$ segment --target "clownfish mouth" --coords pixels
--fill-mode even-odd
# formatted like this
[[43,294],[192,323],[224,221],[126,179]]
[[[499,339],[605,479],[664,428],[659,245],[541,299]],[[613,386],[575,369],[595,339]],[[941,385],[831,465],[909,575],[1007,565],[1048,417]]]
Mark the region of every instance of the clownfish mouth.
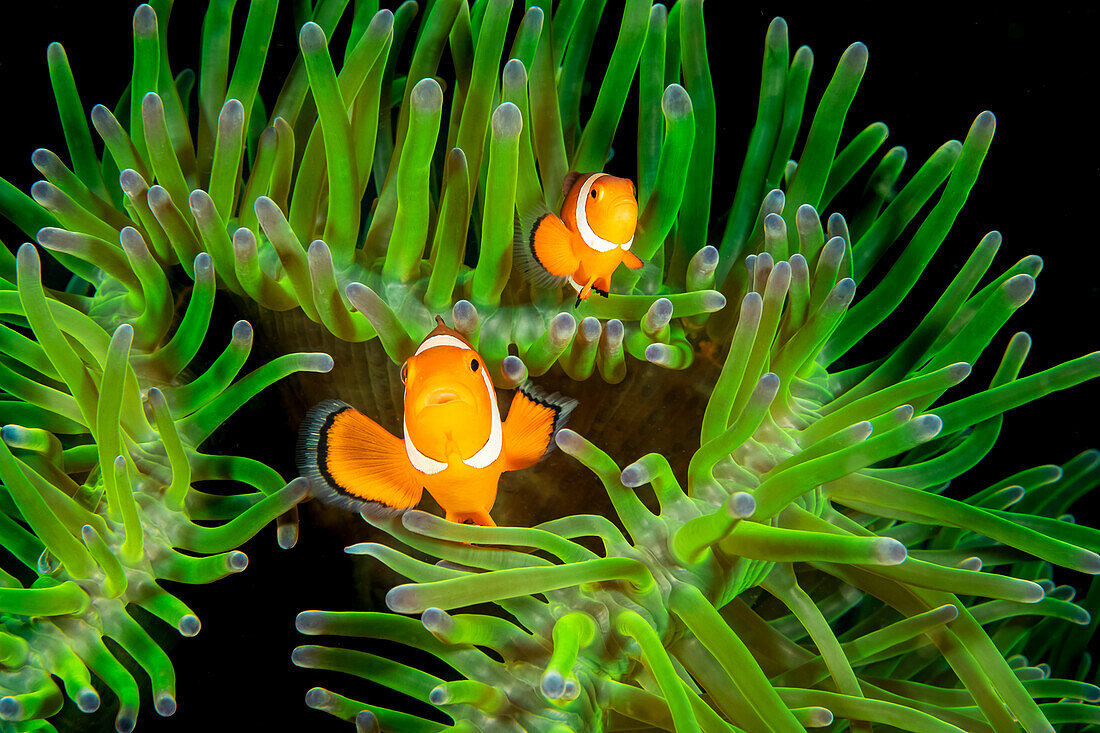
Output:
[[442,388],[433,391],[427,395],[424,401],[424,406],[432,406],[443,405],[460,400],[458,393],[449,389]]

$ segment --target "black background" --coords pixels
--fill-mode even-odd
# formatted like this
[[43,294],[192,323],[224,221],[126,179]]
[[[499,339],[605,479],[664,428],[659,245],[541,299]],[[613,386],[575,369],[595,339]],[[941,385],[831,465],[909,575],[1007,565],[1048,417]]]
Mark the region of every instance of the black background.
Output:
[[[987,381],[1012,330],[1027,330],[1035,339],[1025,373],[1035,372],[1100,347],[1096,200],[1098,172],[1094,106],[1096,11],[1051,4],[1041,10],[996,9],[995,16],[959,5],[947,14],[906,5],[911,14],[882,13],[882,3],[818,4],[811,10],[793,10],[777,5],[735,9],[713,0],[706,6],[709,54],[719,108],[713,239],[721,237],[721,214],[730,202],[756,109],[763,38],[769,21],[778,13],[788,20],[792,52],[803,43],[815,50],[815,63],[803,130],[841,52],[851,41],[864,41],[870,49],[869,67],[849,116],[842,144],[872,121],[884,121],[891,131],[885,147],[905,144],[910,154],[903,181],[946,139],[962,139],[976,114],[988,108],[998,116],[997,134],[970,199],[913,298],[889,323],[898,334],[913,326],[982,236],[994,228],[1005,238],[993,269],[998,273],[1026,254],[1036,253],[1047,262],[1034,297],[1012,320],[979,364],[972,379]],[[362,606],[350,584],[353,561],[341,551],[344,543],[307,524],[297,549],[278,552],[270,527],[243,548],[252,560],[246,573],[201,588],[174,588],[203,618],[203,632],[193,640],[163,635],[178,676],[178,712],[172,719],[156,720],[143,677],[141,730],[221,730],[240,725],[270,730],[348,730],[335,719],[304,707],[303,694],[314,683],[386,705],[382,690],[345,676],[326,676],[290,665],[290,649],[307,640],[293,630],[294,614],[303,609],[355,610]],[[130,75],[132,3],[41,2],[24,5],[22,22],[6,21],[0,53],[3,141],[0,147],[0,174],[26,192],[39,176],[29,163],[32,150],[45,146],[67,158],[47,78],[45,46],[56,39],[65,45],[86,110],[97,102],[112,107]],[[1011,412],[997,448],[967,481],[975,488],[1033,464],[1064,461],[1099,442],[1096,420],[1100,388],[1093,383]],[[203,2],[178,1],[168,35],[174,70],[197,65]],[[270,104],[296,49],[288,2],[282,5],[262,91]],[[292,468],[285,431],[222,438],[223,450],[263,444],[288,478]],[[107,694],[101,712],[93,716],[67,715],[59,722],[61,729],[110,730],[115,701]],[[616,0],[609,0],[591,68],[602,69],[618,25]],[[632,168],[634,95],[625,109],[614,169]],[[23,240],[5,221],[0,234],[10,248]],[[247,3],[240,2],[234,28],[239,38]],[[893,341],[879,337],[867,354],[889,346]],[[1077,512],[1082,521],[1096,514],[1082,506]]]

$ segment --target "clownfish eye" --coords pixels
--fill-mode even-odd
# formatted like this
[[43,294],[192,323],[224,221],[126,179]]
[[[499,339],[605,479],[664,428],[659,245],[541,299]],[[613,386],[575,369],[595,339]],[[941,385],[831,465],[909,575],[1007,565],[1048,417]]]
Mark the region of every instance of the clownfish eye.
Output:
[[591,198],[595,199],[598,197],[598,193],[596,189],[594,189],[594,188],[590,190],[590,194]]
[[477,372],[479,368],[479,363],[476,359],[472,359],[470,363],[470,367],[473,372]]
[[407,361],[403,363],[400,371],[400,377],[402,384],[405,384],[407,380],[408,370],[408,365]]

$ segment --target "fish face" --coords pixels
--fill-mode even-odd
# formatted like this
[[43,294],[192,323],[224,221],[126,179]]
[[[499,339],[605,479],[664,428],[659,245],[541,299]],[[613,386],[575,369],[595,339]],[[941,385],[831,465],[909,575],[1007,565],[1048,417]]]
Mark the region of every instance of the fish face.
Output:
[[638,215],[638,207],[633,183],[627,179],[604,175],[592,182],[588,189],[588,193],[584,200],[584,210],[589,228],[600,239],[628,250],[635,233]]
[[457,451],[463,459],[477,452],[487,442],[492,427],[494,402],[490,395],[491,383],[487,378],[484,362],[473,349],[454,346],[436,346],[411,357],[402,368],[402,375],[405,382],[404,419],[407,433],[419,450],[433,459],[445,462],[450,453]]

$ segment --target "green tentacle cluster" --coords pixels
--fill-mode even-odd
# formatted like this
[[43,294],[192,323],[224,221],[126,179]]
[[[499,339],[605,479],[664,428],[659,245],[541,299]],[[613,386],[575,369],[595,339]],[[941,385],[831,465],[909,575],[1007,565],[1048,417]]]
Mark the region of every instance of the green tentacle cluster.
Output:
[[[146,305],[136,313],[115,306],[113,317],[151,325],[152,335],[126,322],[108,332],[91,316],[104,303],[43,287],[37,251],[29,243],[4,265],[9,284],[0,293],[0,336],[4,341],[0,403],[0,536],[4,550],[0,575],[0,717],[11,730],[54,730],[46,721],[64,704],[61,689],[86,714],[99,709],[100,695],[90,683],[90,670],[120,699],[114,727],[123,732],[134,728],[139,705],[138,684],[103,641],[110,638],[149,675],[155,710],[163,716],[175,712],[175,674],[169,658],[137,619],[149,614],[190,637],[199,632],[200,620],[185,603],[161,586],[161,581],[205,584],[246,569],[248,558],[236,548],[278,517],[280,545],[293,546],[297,536],[297,504],[309,490],[303,478],[288,483],[269,467],[245,457],[203,454],[199,449],[212,432],[257,392],[292,372],[331,370],[332,360],[325,354],[296,354],[274,360],[237,381],[251,348],[252,330],[246,321],[237,322],[227,349],[203,372],[188,379],[180,377],[206,338],[215,284],[211,258],[203,252],[194,261],[195,286],[185,312],[169,339],[157,310],[167,291],[163,278],[133,283],[119,301]],[[122,244],[131,263],[150,258],[142,236],[130,227],[122,232]],[[207,482],[250,485],[251,493],[209,492]],[[104,298],[110,298],[113,281],[104,277]]]
[[[726,299],[712,288],[711,264],[687,269],[688,259],[705,245],[714,143],[713,94],[707,74],[700,2],[667,11],[644,0],[630,2],[592,115],[583,128],[578,121],[581,88],[597,19],[574,2],[551,16],[549,2],[531,3],[504,53],[513,2],[502,0],[475,4],[446,0],[424,7],[405,2],[394,13],[357,2],[343,63],[327,40],[344,14],[345,2],[321,3],[301,20],[298,57],[269,113],[258,88],[274,26],[276,3],[251,2],[232,74],[228,74],[233,1],[212,3],[204,22],[195,125],[187,117],[195,73],[171,74],[165,29],[170,3],[143,4],[134,15],[134,71],[128,90],[113,110],[96,104],[90,118],[106,149],[97,162],[68,60],[60,44],[50,46],[50,70],[74,169],[46,150],[36,152],[35,163],[47,180],[34,185],[30,198],[4,183],[0,209],[86,281],[110,277],[124,302],[142,277],[157,278],[151,270],[180,264],[189,275],[196,254],[210,253],[219,287],[243,298],[261,313],[299,309],[320,328],[345,341],[378,339],[390,358],[400,363],[434,325],[434,316],[460,302],[476,325],[472,337],[501,387],[527,375],[501,366],[514,349],[533,375],[559,362],[574,379],[588,378],[598,365],[603,378],[618,382],[625,374],[625,353],[647,359],[646,345],[660,344],[649,356],[667,367],[686,368],[693,354],[679,320],[654,337],[638,326],[658,295],[667,295],[679,319],[722,309]],[[634,251],[655,263],[644,279],[620,272],[613,297],[592,300],[574,312],[560,290],[541,290],[511,275],[515,206],[560,205],[566,170],[603,170],[638,64],[651,71],[639,133],[641,213]],[[138,269],[117,248],[125,226],[141,231],[150,252]],[[446,116],[443,88],[435,76],[448,49],[455,72]],[[417,45],[402,75],[398,51],[420,14]],[[687,86],[678,85],[680,54],[665,68],[666,46],[681,47]],[[97,292],[104,311],[127,307]]]
[[[943,493],[949,482],[976,465],[992,446],[1007,410],[1100,374],[1100,351],[1027,376],[1020,376],[1031,341],[1025,333],[1011,337],[990,385],[967,396],[943,397],[963,380],[1021,297],[1013,270],[973,293],[992,256],[996,237],[986,237],[975,252],[989,255],[975,273],[972,259],[953,283],[974,276],[935,328],[919,329],[890,353],[924,339],[897,375],[875,385],[882,359],[858,370],[862,379],[827,373],[822,354],[841,337],[855,286],[850,278],[833,284],[844,250],[839,244],[824,248],[809,292],[826,291],[801,312],[790,290],[806,240],[780,242],[801,251],[773,265],[767,252],[756,255],[729,352],[703,418],[700,443],[686,476],[676,477],[666,457],[652,452],[622,469],[611,456],[572,430],[559,432],[557,445],[595,474],[610,498],[619,523],[594,515],[569,516],[528,529],[461,526],[415,511],[376,525],[410,548],[412,555],[376,542],[355,545],[347,551],[374,557],[413,582],[391,589],[386,604],[397,614],[420,614],[420,621],[386,613],[306,611],[297,618],[301,632],[400,641],[437,657],[454,672],[442,677],[345,647],[301,646],[293,653],[296,664],[357,675],[434,706],[454,723],[448,725],[314,688],[306,702],[368,730],[612,730],[644,725],[675,731],[796,730],[844,721],[854,730],[876,723],[908,731],[1051,731],[1053,725],[1100,722],[1100,687],[1073,680],[1090,672],[1091,658],[1083,653],[1100,600],[1095,580],[1084,604],[1074,603],[1074,588],[1052,581],[1055,566],[1093,575],[1100,573],[1100,531],[1077,525],[1065,511],[1100,482],[1100,452],[1087,451],[1065,465],[1032,468],[957,500]],[[485,602],[498,605],[501,616],[450,612]],[[648,484],[656,496],[656,512],[635,490]],[[944,298],[928,314],[942,314]]]
[[[406,2],[389,12],[372,0],[293,2],[298,54],[289,69],[267,69],[278,9],[274,0],[251,0],[236,54],[231,53],[235,0],[211,0],[204,19],[199,71],[173,72],[166,43],[171,0],[155,0],[133,14],[134,73],[116,106],[83,107],[64,48],[52,43],[47,58],[70,161],[42,148],[32,158],[44,178],[25,194],[0,178],[0,211],[71,273],[69,283],[44,282],[34,245],[0,253],[0,538],[0,719],[5,730],[48,729],[66,694],[84,712],[99,706],[90,671],[119,697],[118,730],[134,727],[138,686],[103,640],[111,639],[149,674],[158,713],[175,709],[173,666],[132,612],[137,606],[191,636],[198,618],[158,581],[208,582],[245,567],[237,546],[276,518],[281,546],[296,542],[296,506],[307,488],[251,458],[200,453],[215,429],[258,391],[295,371],[329,371],[333,360],[319,353],[283,355],[239,379],[252,343],[251,325],[239,320],[224,351],[206,337],[216,299],[255,321],[297,316],[314,342],[367,342],[368,361],[403,361],[444,310],[487,360],[501,388],[546,373],[616,385],[628,378],[627,355],[670,369],[695,368],[710,393],[684,470],[675,456],[650,453],[621,469],[621,448],[563,430],[557,443],[602,483],[616,517],[576,514],[528,528],[459,526],[416,511],[378,524],[410,551],[372,542],[352,547],[411,579],[386,597],[393,613],[305,611],[297,620],[301,632],[401,641],[453,669],[440,677],[368,651],[313,645],[294,650],[296,664],[365,676],[439,711],[432,720],[313,688],[305,701],[367,730],[783,730],[883,726],[916,731],[1041,731],[1100,722],[1091,658],[1079,653],[1095,629],[1100,584],[1079,604],[1053,568],[1100,573],[1100,534],[1066,513],[1100,481],[1100,454],[1089,450],[1063,466],[1038,466],[976,491],[958,480],[994,447],[1006,411],[1100,374],[1098,353],[1021,377],[1031,338],[1013,335],[987,388],[952,393],[1034,289],[1043,261],[1032,255],[988,278],[1001,235],[985,236],[916,328],[857,366],[848,354],[897,311],[943,243],[973,186],[995,129],[993,115],[981,113],[962,142],[948,141],[905,180],[905,148],[882,149],[888,129],[876,121],[840,145],[868,54],[858,42],[844,52],[816,109],[806,108],[813,53],[791,47],[781,18],[767,29],[758,109],[732,203],[713,197],[717,122],[701,0],[626,0],[603,77],[587,91],[603,0],[503,0]],[[512,274],[514,213],[540,203],[557,208],[566,172],[607,169],[636,179],[641,213],[633,249],[649,266],[615,273],[611,297],[573,301]],[[612,150],[637,76],[636,162]],[[846,215],[829,212],[857,181],[868,185]],[[208,493],[204,481],[245,482],[251,493]],[[264,72],[286,79],[273,100],[259,93]],[[715,207],[728,205],[722,237],[709,246]],[[476,603],[496,603],[500,614],[452,612]]]
[[[299,646],[292,658],[301,666],[351,673],[433,706],[449,724],[313,688],[306,703],[371,730],[627,730],[643,726],[676,731],[791,730],[822,726],[870,731],[872,723],[910,731],[1046,731],[1100,720],[1100,688],[1074,679],[1091,673],[1091,658],[1082,654],[1100,596],[1075,604],[1073,588],[1053,582],[1053,568],[1100,574],[1100,531],[1074,524],[1069,506],[1100,482],[1100,454],[1089,450],[1061,468],[1043,465],[977,491],[944,491],[991,450],[1008,410],[1100,375],[1100,351],[1022,377],[1031,338],[1023,332],[1010,338],[988,387],[944,396],[967,378],[1012,313],[1031,297],[1042,260],[1031,256],[986,279],[1001,240],[995,231],[984,238],[917,327],[866,364],[836,369],[839,360],[898,308],[944,240],[975,181],[995,128],[992,114],[981,113],[962,142],[948,141],[897,191],[905,152],[889,151],[870,174],[876,184],[851,220],[833,213],[824,226],[819,211],[871,160],[885,138],[885,126],[873,124],[838,151],[843,123],[868,57],[861,43],[848,47],[820,103],[799,161],[788,161],[801,121],[810,54],[801,50],[790,59],[782,20],[768,30],[759,116],[721,247],[695,254],[686,268],[696,283],[716,278],[734,306],[709,317],[705,331],[716,344],[729,345],[701,420],[699,442],[685,473],[677,476],[666,456],[652,452],[625,467],[580,434],[562,430],[557,446],[588,468],[607,492],[619,522],[592,515],[569,516],[528,529],[457,526],[417,511],[376,525],[411,549],[366,542],[347,551],[372,556],[413,582],[391,589],[386,604],[398,614],[306,611],[297,620],[302,633],[400,641],[438,658],[449,671],[437,676],[364,651],[322,646]],[[675,350],[654,337],[667,329],[672,308],[658,300],[640,323],[650,361],[676,364]],[[870,290],[855,301],[856,287],[896,243],[899,253]],[[498,605],[499,615],[452,612],[486,602]],[[697,6],[679,3],[682,30]],[[635,491],[649,485],[656,505]]]

